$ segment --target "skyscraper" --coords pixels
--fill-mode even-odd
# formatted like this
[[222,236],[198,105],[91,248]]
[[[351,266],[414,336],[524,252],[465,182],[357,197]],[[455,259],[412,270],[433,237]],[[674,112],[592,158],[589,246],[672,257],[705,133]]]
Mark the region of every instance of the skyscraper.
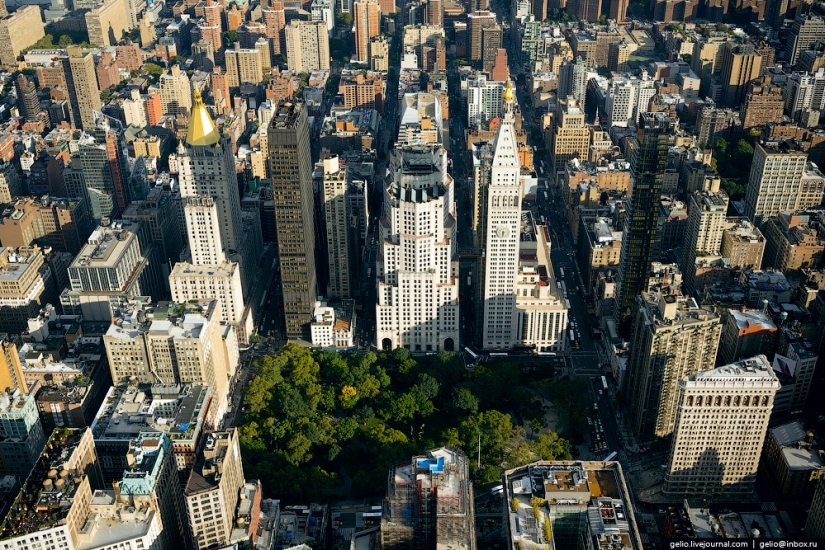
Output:
[[325,24],[321,22],[293,21],[285,28],[286,56],[289,69],[298,72],[306,72],[329,69],[329,37],[327,33]]
[[724,104],[731,107],[738,107],[743,102],[749,82],[759,77],[761,68],[762,58],[752,43],[738,44],[728,41],[722,48],[721,73],[722,84],[724,88],[723,97]]
[[459,345],[459,290],[453,178],[447,172],[447,152],[440,144],[423,144],[395,150],[391,161],[392,181],[386,186],[377,265],[376,345],[385,350],[405,347],[416,353],[455,351]]
[[675,126],[674,122],[665,112],[642,114],[638,140],[631,152],[631,172],[634,180],[632,197],[625,218],[617,293],[618,311],[621,320],[629,319],[637,297],[645,288],[652,258],[663,180],[657,176],[664,171],[667,163],[668,143],[670,135]]
[[635,312],[631,340],[631,350],[627,371],[626,393],[630,409],[629,419],[631,427],[639,441],[645,442],[670,435],[674,429],[679,381],[715,363],[721,328],[719,316],[710,309],[698,307],[695,300],[678,294],[678,289],[657,287],[636,296],[637,308]]
[[179,65],[173,65],[168,73],[164,73],[160,77],[158,85],[158,90],[161,107],[163,115],[171,114],[176,115],[180,114],[188,116],[193,105],[192,100],[192,90],[189,79],[186,73],[181,71]]
[[15,81],[15,86],[17,94],[17,104],[20,115],[24,117],[27,122],[32,122],[36,120],[41,112],[39,100],[37,96],[37,88],[32,80],[25,75],[20,73]]
[[358,283],[354,253],[359,244],[350,242],[357,236],[351,229],[350,209],[347,194],[349,184],[346,164],[340,164],[337,155],[324,159],[316,165],[316,172],[321,171],[323,199],[329,273],[329,280],[326,296],[332,298],[350,298]]
[[714,193],[706,191],[696,191],[690,197],[689,201],[687,227],[682,249],[682,261],[680,267],[688,293],[693,294],[697,253],[716,254],[720,251],[725,224],[728,205],[728,195],[722,191]]
[[469,45],[470,63],[479,64],[483,61],[483,38],[482,29],[488,27],[493,27],[497,25],[496,14],[489,11],[478,11],[468,14],[469,40]]
[[747,496],[753,493],[757,470],[779,382],[766,356],[761,355],[688,376],[678,382],[678,402],[675,428],[663,493],[676,496],[699,495],[704,498]]
[[369,62],[369,47],[370,39],[380,34],[380,11],[379,4],[374,0],[361,0],[353,2],[354,20],[354,34],[355,46],[354,59],[361,62]]
[[587,78],[588,68],[585,64],[583,58],[572,61],[564,61],[560,67],[558,79],[558,97],[563,98],[572,95],[579,103],[582,108],[584,107],[587,88]]
[[490,181],[487,189],[484,300],[484,325],[482,343],[483,349],[510,349],[516,344],[516,301],[515,288],[519,265],[518,254],[521,214],[520,163],[514,125],[515,94],[512,84],[509,80],[502,96],[504,114],[495,141]]
[[551,166],[555,172],[563,171],[567,162],[574,158],[587,160],[590,142],[590,129],[586,123],[583,106],[572,95],[565,98],[559,98],[550,137]]
[[790,148],[784,143],[770,142],[756,143],[745,199],[745,214],[755,224],[759,226],[770,217],[780,213],[793,211],[796,207],[805,170],[807,155],[804,151]]
[[790,35],[785,45],[784,59],[791,65],[795,65],[803,51],[808,50],[814,42],[821,40],[825,31],[825,20],[822,16],[811,13],[799,13],[793,23],[790,30]]
[[268,126],[268,147],[277,232],[283,295],[283,308],[288,338],[310,339],[310,324],[317,293],[317,283],[315,255],[314,205],[312,183],[312,170],[307,108],[305,104],[281,100]]
[[70,120],[76,127],[86,129],[94,127],[93,112],[101,109],[100,91],[98,87],[93,55],[89,52],[84,55],[79,46],[71,46],[67,49],[67,55],[61,58],[61,62],[69,96],[70,112]]

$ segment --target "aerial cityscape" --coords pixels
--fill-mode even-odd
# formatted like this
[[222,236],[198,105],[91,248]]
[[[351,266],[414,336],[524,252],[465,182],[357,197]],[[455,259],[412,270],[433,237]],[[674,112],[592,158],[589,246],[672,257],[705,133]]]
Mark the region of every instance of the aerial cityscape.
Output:
[[0,550],[654,550],[769,541],[782,548],[825,541],[825,401],[825,310],[825,158],[825,2],[814,0],[0,0]]

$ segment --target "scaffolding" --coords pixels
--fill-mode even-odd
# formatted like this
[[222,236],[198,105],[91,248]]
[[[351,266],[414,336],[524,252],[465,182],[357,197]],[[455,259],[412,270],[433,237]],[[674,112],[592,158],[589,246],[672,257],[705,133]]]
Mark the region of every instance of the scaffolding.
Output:
[[450,449],[441,448],[429,452],[425,455],[413,457],[411,462],[395,466],[390,470],[381,530],[382,545],[384,549],[423,550],[437,549],[476,550],[475,536],[473,494],[466,456]]

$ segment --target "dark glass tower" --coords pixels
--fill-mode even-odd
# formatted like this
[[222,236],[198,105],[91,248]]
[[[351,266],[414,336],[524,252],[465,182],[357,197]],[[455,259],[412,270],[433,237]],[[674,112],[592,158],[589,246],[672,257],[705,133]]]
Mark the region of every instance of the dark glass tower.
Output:
[[642,113],[638,138],[638,144],[631,154],[631,172],[633,179],[633,189],[631,201],[625,218],[618,286],[618,319],[622,323],[631,317],[637,295],[644,291],[651,263],[657,224],[658,207],[663,185],[663,175],[667,160],[669,138],[677,123],[663,112]]

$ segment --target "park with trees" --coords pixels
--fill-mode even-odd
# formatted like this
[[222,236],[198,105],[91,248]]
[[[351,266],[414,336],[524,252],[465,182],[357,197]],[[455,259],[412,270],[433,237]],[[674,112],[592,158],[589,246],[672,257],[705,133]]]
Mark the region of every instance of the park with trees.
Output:
[[[537,460],[572,459],[573,447],[568,440],[547,428],[545,420],[551,400],[560,419],[559,430],[577,441],[586,429],[586,412],[579,411],[585,385],[579,381],[555,377],[550,365],[518,366],[506,360],[484,363],[468,371],[456,353],[444,352],[424,357],[413,357],[406,348],[377,354],[371,352],[345,355],[332,351],[315,351],[289,344],[277,353],[257,359],[253,364],[253,374],[244,397],[244,414],[239,429],[246,477],[261,479],[266,493],[289,501],[303,502],[384,495],[389,467],[428,449],[444,446],[460,449],[473,459],[471,473],[476,483],[492,483],[500,479],[501,469]],[[477,463],[479,448],[481,468]]]

